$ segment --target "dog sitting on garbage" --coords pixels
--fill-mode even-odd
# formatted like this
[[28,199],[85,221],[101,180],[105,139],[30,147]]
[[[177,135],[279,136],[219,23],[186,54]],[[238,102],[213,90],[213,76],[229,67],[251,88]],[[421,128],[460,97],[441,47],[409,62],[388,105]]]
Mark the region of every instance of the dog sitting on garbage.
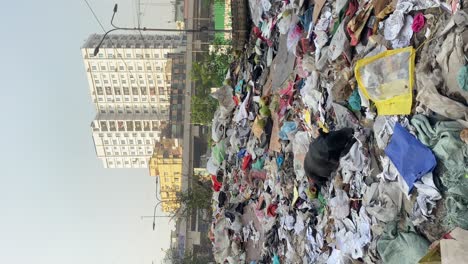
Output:
[[331,177],[331,173],[338,168],[340,157],[348,152],[355,141],[354,134],[354,130],[351,128],[344,128],[339,130],[326,133],[321,129],[319,130],[320,136],[310,143],[308,152],[304,160],[304,168],[307,176],[318,188],[322,185]]

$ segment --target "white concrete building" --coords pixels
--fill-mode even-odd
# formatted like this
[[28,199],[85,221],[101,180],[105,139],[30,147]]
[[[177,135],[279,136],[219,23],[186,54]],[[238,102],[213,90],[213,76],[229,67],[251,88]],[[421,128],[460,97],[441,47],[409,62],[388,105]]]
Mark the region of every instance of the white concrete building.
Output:
[[137,34],[125,35],[109,35],[101,46],[97,55],[93,55],[95,48],[103,36],[99,34],[92,34],[81,48],[91,96],[97,112],[96,118],[91,124],[97,156],[102,160],[105,168],[146,168],[154,146],[154,140],[159,138],[162,124],[169,119],[171,76],[171,60],[167,59],[167,54],[185,49],[187,37],[179,35],[142,35]]
[[101,159],[105,168],[148,168],[149,160],[153,153],[155,142],[160,139],[161,122],[157,120],[151,119],[149,115],[124,115],[98,114],[96,118],[91,125],[97,157]]

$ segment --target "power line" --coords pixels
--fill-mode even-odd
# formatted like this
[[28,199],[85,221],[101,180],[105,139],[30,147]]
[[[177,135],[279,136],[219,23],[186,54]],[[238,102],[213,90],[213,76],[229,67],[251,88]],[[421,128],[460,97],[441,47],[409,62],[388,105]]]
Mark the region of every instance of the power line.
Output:
[[[119,52],[116,47],[111,38],[106,39],[109,41],[117,57],[124,63],[126,71],[127,72],[129,73],[130,79],[134,79],[137,87],[139,91],[140,94],[141,92],[141,88],[142,88],[139,82],[139,78],[136,77],[139,75],[130,71],[126,61],[122,58],[124,54],[119,53]],[[84,0],[92,13],[97,22],[98,22],[104,33],[106,33],[106,30],[97,16],[90,4],[87,0]],[[140,29],[139,31],[140,35],[142,39],[143,44],[146,46],[145,39]],[[159,92],[159,88],[160,87],[155,84],[155,91],[157,86],[158,88],[158,93],[156,94],[160,95]],[[151,60],[149,60],[143,56],[143,59],[146,63],[146,61],[150,61],[151,63]],[[159,99],[157,104],[159,109],[160,104]],[[157,82],[159,79],[157,78],[153,81]],[[160,117],[160,113],[158,113],[158,117]],[[157,120],[162,121],[162,118]],[[136,5],[136,1],[134,0],[134,1]],[[99,103],[98,101],[98,105],[99,107]],[[133,106],[132,104],[132,108],[134,108]],[[145,67],[146,65],[142,66]],[[132,14],[135,15],[135,13]],[[146,85],[145,88],[147,87]]]
[[[123,54],[119,53],[119,52],[116,47],[111,38],[106,39],[109,41],[117,57],[120,58],[123,63],[124,63],[126,71],[130,74],[129,75],[130,79],[134,79],[135,81],[135,83],[140,93],[141,93],[141,87],[139,83],[139,79],[137,77],[136,79],[136,74],[135,74],[130,71],[128,66],[126,62],[123,58]],[[104,33],[106,32],[106,30],[103,26],[93,9],[87,0],[84,0],[92,13],[94,17],[101,27]],[[98,105],[99,107],[99,103],[98,101]],[[133,104],[132,107],[133,109]]]
[[88,7],[89,9],[92,13],[94,17],[99,24],[103,31],[106,32],[105,28],[104,27],[100,21],[96,14],[87,0],[84,0],[84,1]]

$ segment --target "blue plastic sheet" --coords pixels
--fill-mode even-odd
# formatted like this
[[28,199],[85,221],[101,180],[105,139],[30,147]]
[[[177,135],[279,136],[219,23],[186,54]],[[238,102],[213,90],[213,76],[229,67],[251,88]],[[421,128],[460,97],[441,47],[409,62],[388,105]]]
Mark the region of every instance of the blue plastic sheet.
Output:
[[288,135],[293,132],[297,130],[297,126],[296,122],[292,121],[288,121],[284,122],[279,133],[279,137],[283,140],[289,140]]
[[277,254],[275,254],[272,260],[272,263],[275,264],[280,264],[280,260]]
[[421,177],[434,169],[436,165],[436,160],[431,150],[424,145],[404,128],[398,123],[396,123],[391,141],[385,150],[386,155],[389,157],[397,169],[408,185],[410,192],[414,185],[414,182],[420,179]]
[[240,93],[242,92],[243,84],[244,84],[244,80],[242,78],[235,87],[235,93],[239,94]]
[[283,164],[284,160],[283,156],[278,156],[276,161],[277,163],[278,169],[281,168],[282,164]]
[[357,88],[356,88],[351,95],[348,100],[348,102],[350,106],[353,111],[359,111],[361,108],[361,99]]

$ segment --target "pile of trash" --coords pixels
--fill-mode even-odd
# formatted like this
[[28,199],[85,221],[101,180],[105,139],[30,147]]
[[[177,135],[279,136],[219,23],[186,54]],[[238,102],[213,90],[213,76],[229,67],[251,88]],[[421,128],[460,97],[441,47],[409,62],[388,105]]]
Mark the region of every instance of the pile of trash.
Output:
[[[463,263],[467,253],[458,249],[468,246],[464,229],[468,229],[468,71],[467,60],[468,38],[468,1],[414,0],[327,0],[248,0],[253,26],[250,40],[243,53],[231,66],[224,85],[212,95],[220,102],[212,123],[213,152],[207,166],[213,182],[213,221],[210,232],[215,259],[219,263],[427,263],[423,260],[447,263]],[[435,242],[440,244],[442,255],[433,256]],[[464,235],[465,239],[452,240]]]

